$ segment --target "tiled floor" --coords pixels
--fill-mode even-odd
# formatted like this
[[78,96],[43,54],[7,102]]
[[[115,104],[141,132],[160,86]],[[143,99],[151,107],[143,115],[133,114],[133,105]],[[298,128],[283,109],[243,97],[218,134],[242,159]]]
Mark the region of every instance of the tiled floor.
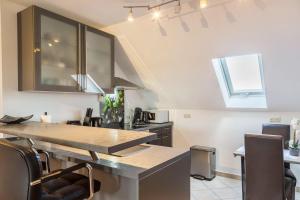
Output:
[[[239,180],[236,180],[218,176],[212,181],[202,181],[192,178],[191,179],[191,200],[242,200],[241,183]],[[296,200],[300,200],[300,193],[296,193]]]

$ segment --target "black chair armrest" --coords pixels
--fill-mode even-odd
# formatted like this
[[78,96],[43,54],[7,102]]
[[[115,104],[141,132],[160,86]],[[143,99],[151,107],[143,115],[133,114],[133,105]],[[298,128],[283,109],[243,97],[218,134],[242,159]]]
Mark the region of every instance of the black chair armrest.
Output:
[[43,176],[39,179],[31,182],[30,185],[32,187],[40,184],[48,182],[48,181],[56,179],[65,175],[73,172],[83,168],[86,168],[88,172],[89,183],[90,195],[88,199],[92,199],[94,191],[93,181],[92,172],[92,168],[90,164],[86,163],[82,163],[77,165],[76,165],[69,168],[56,171],[44,176]]
[[37,149],[38,154],[42,154],[45,155],[45,161],[46,169],[48,173],[49,175],[51,171],[50,166],[50,157],[49,153],[43,150]]

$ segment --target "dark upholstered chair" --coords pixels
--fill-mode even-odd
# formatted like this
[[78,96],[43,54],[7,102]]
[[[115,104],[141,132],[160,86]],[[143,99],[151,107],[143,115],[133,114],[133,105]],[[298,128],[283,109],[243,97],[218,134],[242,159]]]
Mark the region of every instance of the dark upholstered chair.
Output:
[[295,188],[296,184],[292,178],[285,176],[285,172],[283,157],[283,140],[282,136],[268,135],[254,135],[247,134],[245,137],[245,156],[246,190],[246,200],[286,200],[284,199],[293,200],[295,193]]
[[[13,200],[73,200],[90,199],[93,197],[93,193],[100,190],[100,182],[92,180],[92,167],[88,164],[84,163],[62,170],[55,171],[45,176],[42,176],[42,169],[40,159],[38,154],[34,149],[21,146],[12,143],[6,140],[0,140],[0,199]],[[72,172],[76,171],[83,168],[88,169],[89,178]]]
[[[279,135],[283,137],[284,143],[284,149],[288,149],[289,148],[290,134],[290,125],[282,124],[264,124],[262,130],[262,134],[275,135]],[[285,175],[290,177],[290,178],[294,179],[295,182],[297,182],[296,176],[293,173],[290,169],[290,164],[288,163],[286,163],[284,164],[285,168]]]
[[280,124],[263,124],[262,133],[262,134],[275,135],[281,135],[283,137],[284,143],[284,148],[287,149],[289,148],[290,134],[290,125]]

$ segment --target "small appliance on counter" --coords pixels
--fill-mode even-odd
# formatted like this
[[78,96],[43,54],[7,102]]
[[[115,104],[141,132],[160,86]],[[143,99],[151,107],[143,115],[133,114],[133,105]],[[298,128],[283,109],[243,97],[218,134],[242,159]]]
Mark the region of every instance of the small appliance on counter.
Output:
[[149,120],[150,123],[165,123],[169,122],[169,111],[167,110],[148,110],[149,113],[151,113],[151,118]]
[[87,108],[86,114],[84,119],[83,122],[83,126],[91,126],[91,121],[93,110],[92,108]]
[[142,121],[146,123],[150,123],[150,121],[155,119],[155,117],[154,113],[149,112],[147,111],[143,111],[142,114]]
[[132,121],[133,125],[134,125],[142,123],[142,109],[138,107],[136,107],[134,111],[133,122]]
[[137,107],[136,107],[134,111],[134,115],[132,123],[133,127],[140,127],[147,126],[147,124],[152,123],[165,123],[169,122],[169,111],[167,110],[153,110],[143,111],[141,108]]

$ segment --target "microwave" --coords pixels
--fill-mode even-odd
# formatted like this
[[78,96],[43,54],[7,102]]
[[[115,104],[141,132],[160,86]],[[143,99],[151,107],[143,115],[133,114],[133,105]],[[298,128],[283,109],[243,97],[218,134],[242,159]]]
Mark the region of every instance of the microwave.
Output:
[[167,110],[148,110],[148,112],[151,112],[154,116],[154,118],[148,121],[151,123],[165,123],[169,122],[169,111]]

